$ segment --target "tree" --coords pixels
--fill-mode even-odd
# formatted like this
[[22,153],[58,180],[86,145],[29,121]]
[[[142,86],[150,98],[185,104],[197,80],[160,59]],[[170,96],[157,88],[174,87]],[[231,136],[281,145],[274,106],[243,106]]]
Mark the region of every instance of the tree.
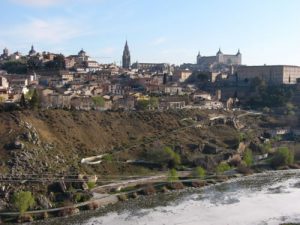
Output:
[[55,68],[58,69],[65,69],[66,67],[65,63],[65,59],[64,55],[60,54],[56,56],[55,56],[53,60],[54,62]]
[[65,57],[61,54],[56,56],[55,56],[53,60],[51,61],[46,62],[45,65],[46,68],[54,70],[62,70],[66,68],[65,63]]
[[289,149],[286,147],[282,147],[278,149],[272,158],[270,162],[272,167],[276,168],[282,166],[284,166],[295,163],[294,162],[294,152]]
[[229,170],[232,168],[227,164],[229,163],[222,162],[217,166],[216,171],[216,173],[219,174],[224,173],[224,172]]
[[204,168],[200,167],[196,167],[193,171],[192,173],[192,177],[195,178],[199,178],[204,179],[206,175],[206,170]]
[[247,166],[250,167],[253,163],[253,154],[251,150],[250,149],[246,149],[246,150],[244,154],[243,159]]
[[158,108],[159,106],[159,99],[156,97],[151,97],[149,101],[150,106],[153,108]]
[[25,99],[25,95],[22,93],[20,100],[20,107],[23,108],[27,108],[27,104]]
[[10,74],[26,74],[27,72],[27,63],[22,61],[9,61],[5,63],[0,67],[9,73]]
[[95,105],[100,107],[104,107],[105,103],[105,101],[103,97],[101,96],[96,96],[92,98],[93,101]]
[[169,168],[173,168],[179,165],[180,163],[181,165],[181,158],[179,154],[175,152],[169,147],[165,147],[164,150],[164,151],[167,155],[168,159],[168,166]]
[[22,191],[14,193],[13,200],[14,205],[19,211],[22,216],[28,209],[33,207],[35,204],[34,197],[33,197],[31,192],[27,191]]
[[169,172],[168,176],[168,180],[169,182],[173,182],[178,181],[179,177],[178,178],[178,174],[176,170],[177,169],[171,169]]
[[36,89],[34,89],[34,91],[30,100],[30,107],[33,109],[37,109],[39,106],[39,97]]
[[5,100],[6,99],[2,96],[0,96],[0,103],[3,103]]
[[150,104],[149,100],[140,100],[138,101],[136,106],[137,110],[147,110],[148,109]]

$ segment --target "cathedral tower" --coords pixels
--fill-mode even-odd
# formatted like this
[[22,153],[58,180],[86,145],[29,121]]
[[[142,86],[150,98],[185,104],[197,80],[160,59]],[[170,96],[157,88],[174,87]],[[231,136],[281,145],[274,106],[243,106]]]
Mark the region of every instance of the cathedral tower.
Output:
[[125,69],[129,69],[131,64],[131,60],[130,53],[127,41],[126,42],[123,53],[122,62],[122,67]]

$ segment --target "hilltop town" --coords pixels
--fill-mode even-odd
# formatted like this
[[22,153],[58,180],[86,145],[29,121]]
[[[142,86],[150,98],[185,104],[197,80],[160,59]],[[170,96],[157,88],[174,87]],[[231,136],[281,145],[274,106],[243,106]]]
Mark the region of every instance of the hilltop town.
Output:
[[256,102],[261,99],[261,86],[284,87],[288,89],[292,86],[294,91],[300,78],[300,67],[294,66],[279,65],[247,66],[242,64],[242,55],[240,51],[231,55],[225,54],[220,50],[213,56],[202,56],[199,52],[196,58],[196,64],[184,63],[178,66],[165,63],[131,62],[131,54],[127,40],[123,52],[121,67],[115,64],[102,64],[94,60],[82,49],[75,55],[65,56],[61,54],[46,52],[38,53],[33,45],[27,55],[22,55],[19,51],[11,54],[6,47],[0,57],[0,101],[11,108],[11,104],[20,105],[21,100],[30,101],[35,89],[39,97],[38,108],[54,108],[103,111],[110,110],[160,110],[189,108],[208,109],[216,109],[238,107],[242,105],[260,106],[264,107],[281,106],[288,96],[283,92],[284,101],[279,102],[277,97],[270,103]]

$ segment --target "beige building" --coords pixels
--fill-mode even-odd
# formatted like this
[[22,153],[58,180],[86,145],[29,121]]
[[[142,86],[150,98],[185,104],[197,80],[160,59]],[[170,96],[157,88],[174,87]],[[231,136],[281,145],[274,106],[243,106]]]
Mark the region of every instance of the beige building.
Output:
[[243,66],[238,68],[237,73],[238,81],[241,82],[247,82],[252,79],[257,77],[262,79],[263,80],[268,84],[278,85],[283,84],[295,84],[300,81],[300,67],[296,66],[279,65],[275,65],[271,66],[263,65],[265,66]]
[[178,70],[176,71],[175,72],[174,77],[176,81],[183,82],[184,82],[192,75],[192,71],[190,70]]
[[9,85],[8,81],[4,76],[0,76],[0,89],[8,89]]

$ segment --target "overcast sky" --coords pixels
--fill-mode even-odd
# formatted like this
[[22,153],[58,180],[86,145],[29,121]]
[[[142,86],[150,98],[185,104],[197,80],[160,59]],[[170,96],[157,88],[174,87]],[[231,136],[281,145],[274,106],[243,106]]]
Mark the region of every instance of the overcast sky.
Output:
[[203,55],[215,55],[220,46],[223,53],[234,54],[240,49],[243,56],[243,63],[249,65],[260,64],[283,64],[300,65],[300,0],[294,0],[157,0],[1,0],[0,5],[1,10],[0,19],[0,49],[6,47],[12,52],[19,51],[27,54],[32,43],[38,51],[47,51],[66,54],[77,54],[82,47],[90,56],[100,62],[120,62],[125,40],[128,40],[132,61],[147,62],[165,62],[178,64],[195,62],[198,51]]

